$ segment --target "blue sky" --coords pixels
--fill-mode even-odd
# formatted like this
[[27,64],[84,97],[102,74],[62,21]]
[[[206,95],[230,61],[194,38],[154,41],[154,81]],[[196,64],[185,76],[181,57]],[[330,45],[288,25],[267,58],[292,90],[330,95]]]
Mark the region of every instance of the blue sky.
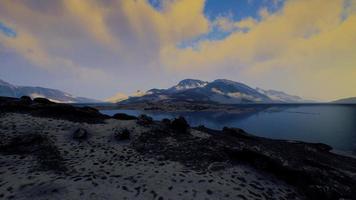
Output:
[[279,9],[283,5],[283,1],[279,0],[275,1],[271,0],[207,0],[205,6],[204,13],[208,18],[213,20],[217,17],[221,15],[232,14],[232,18],[236,21],[240,20],[247,17],[252,17],[257,19],[259,18],[259,14],[260,9],[265,8],[269,10],[270,12],[274,12]]
[[[220,16],[231,15],[236,22],[244,18],[248,17],[259,18],[258,13],[260,9],[265,8],[272,12],[276,11],[283,6],[284,0],[206,0],[205,4],[204,11],[205,16],[212,20],[213,20]],[[162,0],[148,0],[151,5],[158,10],[162,8],[161,4]]]
[[[283,6],[284,0],[205,0],[204,15],[210,21],[214,21],[220,17],[224,17],[228,18],[232,21],[236,22],[250,17],[257,20],[260,20],[260,14],[259,14],[262,9],[266,9],[268,12],[273,13],[279,10]],[[223,40],[231,34],[236,31],[247,31],[245,30],[234,30],[224,31],[220,29],[216,26],[212,25],[209,32],[190,39],[188,40],[179,42],[177,45],[178,48],[192,48],[198,50],[197,46],[201,41],[208,40]],[[160,10],[162,9],[161,0],[148,0],[149,2],[155,9]]]
[[16,33],[14,30],[7,26],[3,23],[0,21],[0,32],[6,36],[9,37],[16,37],[17,34]]

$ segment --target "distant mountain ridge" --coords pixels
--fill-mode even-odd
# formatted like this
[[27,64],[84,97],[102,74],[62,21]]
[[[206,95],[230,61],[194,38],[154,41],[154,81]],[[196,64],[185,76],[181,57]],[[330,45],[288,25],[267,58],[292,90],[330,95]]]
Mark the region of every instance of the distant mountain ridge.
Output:
[[351,97],[349,98],[345,98],[334,101],[331,103],[341,103],[352,104],[356,104],[356,97]]
[[34,98],[41,97],[46,98],[54,102],[63,103],[89,103],[100,102],[97,100],[91,99],[83,97],[76,97],[68,93],[59,90],[41,87],[20,86],[16,86],[2,80],[0,80],[0,96],[13,97],[18,98],[22,96],[31,96],[29,97]]
[[167,89],[152,89],[147,91],[144,95],[137,97],[130,97],[127,99],[120,102],[125,103],[153,102],[168,101],[172,102],[177,101],[202,102],[208,102],[226,104],[253,103],[304,103],[309,101],[294,95],[290,95],[280,91],[270,90],[265,90],[258,88],[255,89],[245,84],[225,79],[218,79],[211,82],[193,79],[186,79],[179,82],[178,84]]
[[258,88],[256,88],[257,91],[261,93],[266,95],[267,96],[271,99],[275,101],[286,102],[308,102],[299,96],[286,94],[285,92],[273,90],[265,90]]

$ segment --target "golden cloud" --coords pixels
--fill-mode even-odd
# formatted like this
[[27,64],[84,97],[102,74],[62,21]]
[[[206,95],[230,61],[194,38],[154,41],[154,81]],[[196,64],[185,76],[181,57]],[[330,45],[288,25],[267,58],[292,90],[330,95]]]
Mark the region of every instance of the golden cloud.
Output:
[[[356,29],[355,12],[350,12],[351,8],[345,9],[343,0],[292,0],[285,2],[284,8],[276,13],[264,13],[261,21],[250,26],[250,31],[246,33],[236,32],[221,41],[202,41],[198,46],[198,50],[189,48],[182,49],[171,46],[161,50],[161,60],[165,66],[169,66],[174,70],[206,70],[225,67],[234,68],[239,68],[239,72],[251,78],[262,78],[271,71],[281,69],[290,71],[289,79],[296,79],[311,85],[318,85],[320,93],[316,95],[313,90],[309,90],[307,84],[299,88],[288,88],[296,93],[316,98],[329,99],[347,95],[346,90],[350,92],[350,86],[356,87],[356,79],[352,78],[356,69],[356,46],[350,44],[356,44]],[[349,88],[331,93],[328,89],[320,89],[334,84],[341,88]],[[329,83],[330,76],[337,77],[343,81]],[[246,24],[251,24],[251,18],[235,23]],[[316,74],[318,78],[312,78],[307,74]],[[348,16],[344,19],[341,17],[346,11]],[[353,9],[356,1],[351,1]]]
[[[205,0],[182,0],[164,1],[161,11],[156,10],[145,0],[112,0],[108,1],[90,0],[86,1],[74,0],[66,0],[56,1],[56,6],[50,5],[52,1],[47,1],[48,9],[40,10],[26,1],[15,1],[5,0],[0,2],[0,18],[8,25],[15,28],[18,33],[18,38],[7,38],[0,35],[0,43],[14,50],[20,55],[37,65],[48,67],[64,65],[81,73],[94,73],[104,70],[109,74],[116,69],[143,65],[147,68],[174,72],[184,72],[188,76],[192,73],[206,74],[230,70],[229,75],[236,73],[255,83],[262,83],[267,87],[284,89],[292,93],[323,99],[331,99],[341,96],[356,95],[355,91],[349,88],[356,87],[355,73],[356,67],[356,37],[356,0],[349,0],[347,7],[344,0],[287,0],[279,12],[269,13],[265,8],[260,11],[261,19],[246,18],[240,21],[234,21],[225,16],[211,22],[204,15]],[[223,40],[211,41],[207,40],[198,42],[196,49],[176,47],[178,43],[191,39],[209,32],[212,25],[217,25],[225,31],[248,27],[248,32],[234,32]],[[87,60],[98,62],[89,68]],[[336,89],[331,93],[328,88]]]

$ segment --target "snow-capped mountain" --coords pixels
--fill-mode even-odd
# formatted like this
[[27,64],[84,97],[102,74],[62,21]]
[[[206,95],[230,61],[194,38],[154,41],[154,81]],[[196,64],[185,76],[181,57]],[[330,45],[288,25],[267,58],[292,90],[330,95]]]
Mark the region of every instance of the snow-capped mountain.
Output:
[[143,95],[139,97],[131,97],[121,103],[143,102],[176,101],[204,102],[208,102],[226,104],[253,103],[292,103],[305,102],[302,98],[295,96],[289,95],[283,92],[269,90],[255,89],[245,84],[225,79],[219,79],[212,82],[190,79],[184,79],[176,85],[167,89],[153,89],[149,90]]
[[0,80],[0,96],[13,97],[18,98],[22,96],[31,96],[29,97],[34,98],[41,97],[46,98],[54,102],[63,103],[88,103],[99,102],[96,100],[90,99],[82,97],[76,97],[68,93],[59,90],[40,87],[18,86],[13,85],[4,81]]
[[209,83],[204,81],[193,79],[185,79],[181,81],[176,85],[168,89],[169,91],[173,92],[182,91],[190,89],[206,87],[205,86]]

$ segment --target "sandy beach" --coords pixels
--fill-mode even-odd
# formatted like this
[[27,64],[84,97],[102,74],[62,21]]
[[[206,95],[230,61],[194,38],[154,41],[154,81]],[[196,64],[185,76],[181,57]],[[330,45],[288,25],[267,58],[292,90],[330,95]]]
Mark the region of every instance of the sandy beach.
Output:
[[[6,199],[292,199],[300,199],[300,194],[292,187],[272,176],[258,171],[246,165],[235,166],[226,170],[214,171],[197,171],[189,169],[178,162],[164,161],[143,156],[130,147],[130,141],[117,141],[113,136],[115,130],[126,128],[136,137],[146,131],[146,127],[137,126],[135,121],[121,121],[113,119],[106,120],[104,124],[73,123],[69,121],[35,117],[24,114],[7,113],[1,116],[0,131],[3,143],[7,139],[14,136],[24,136],[28,134],[40,134],[49,138],[55,145],[63,159],[63,165],[69,169],[65,172],[53,170],[42,170],[35,156],[29,155],[6,155],[0,154],[0,197]],[[79,127],[88,130],[89,135],[86,141],[77,141],[72,138],[73,131]],[[195,137],[205,137],[202,133],[196,130]]]

